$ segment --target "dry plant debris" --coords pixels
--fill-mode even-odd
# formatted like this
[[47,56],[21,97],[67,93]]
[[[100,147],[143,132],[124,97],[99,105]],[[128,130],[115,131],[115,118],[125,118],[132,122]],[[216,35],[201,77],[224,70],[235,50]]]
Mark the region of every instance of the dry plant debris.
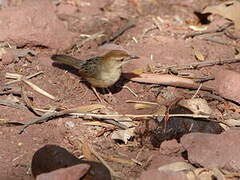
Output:
[[209,6],[204,9],[203,13],[211,13],[220,15],[224,17],[233,21],[235,25],[236,30],[239,30],[240,28],[240,10],[239,12],[240,6],[240,2],[237,0],[233,0],[235,1],[227,1],[215,6]]

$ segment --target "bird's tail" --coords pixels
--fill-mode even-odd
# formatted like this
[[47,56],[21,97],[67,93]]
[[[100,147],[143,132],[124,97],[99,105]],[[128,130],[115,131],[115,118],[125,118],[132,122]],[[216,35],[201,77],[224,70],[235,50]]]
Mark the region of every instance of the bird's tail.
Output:
[[64,55],[54,55],[50,58],[53,60],[57,62],[58,62],[68,65],[72,66],[79,69],[80,68],[81,68],[82,61],[76,58],[70,56]]

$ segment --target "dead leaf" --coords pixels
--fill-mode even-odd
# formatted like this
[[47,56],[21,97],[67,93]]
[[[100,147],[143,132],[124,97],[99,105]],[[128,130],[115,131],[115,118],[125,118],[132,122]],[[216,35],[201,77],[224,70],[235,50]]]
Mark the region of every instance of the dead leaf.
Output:
[[210,169],[202,168],[196,168],[196,169],[189,171],[186,173],[188,180],[194,180],[199,179],[203,180],[212,179],[212,177],[216,177],[216,179],[221,180],[225,180],[227,179],[221,171],[217,168]]
[[201,62],[205,60],[205,58],[203,54],[197,49],[193,47],[192,46],[194,54],[194,55],[196,59],[197,60]]
[[138,103],[134,105],[134,108],[137,110],[148,109],[152,107],[151,105],[144,104]]
[[206,7],[202,13],[208,13],[217,14],[222,16],[233,21],[235,25],[235,29],[238,30],[240,30],[240,2],[238,0],[234,0],[232,1],[227,1],[220,4],[219,5],[211,6]]
[[75,110],[79,112],[79,113],[84,112],[89,112],[99,109],[106,108],[106,106],[99,104],[94,104],[90,105],[80,106],[72,108],[72,110]]
[[[199,84],[195,83],[193,80],[176,76],[175,75],[161,74],[148,73],[144,73],[140,75],[139,75],[136,77],[131,77],[125,76],[126,78],[130,78],[130,80],[138,82],[147,83],[157,84],[175,86],[180,87],[197,89],[199,86]],[[214,89],[205,86],[202,86],[201,89],[206,90],[214,91],[212,90]]]
[[81,124],[92,126],[98,126],[106,128],[112,128],[116,127],[113,125],[98,121],[93,121],[89,122],[85,122]]
[[167,110],[167,107],[163,105],[159,105],[159,107],[157,111],[152,114],[155,115],[160,115],[158,116],[165,114]]
[[190,25],[189,28],[193,30],[198,32],[205,31],[207,30],[208,26],[198,26]]
[[[133,123],[131,118],[127,117],[112,117],[112,119],[128,127],[133,127],[134,125],[134,123]],[[102,110],[101,108],[101,113],[108,115],[119,115],[119,113],[108,108],[103,108]]]
[[175,162],[170,164],[164,165],[158,168],[158,171],[172,171],[176,172],[180,171],[193,170],[195,169],[195,167],[188,163],[184,162]]
[[102,153],[102,157],[105,157],[103,158],[110,160],[108,161],[113,161],[119,163],[132,165],[135,164],[132,160],[123,159],[121,158],[114,157],[107,155],[103,155]]
[[211,179],[211,177],[215,177],[214,173],[211,169],[203,168],[198,168],[194,170],[195,175],[199,178],[197,179]]
[[90,151],[89,147],[87,143],[83,143],[82,146],[82,152],[85,158],[90,161],[96,161],[96,160],[91,152],[91,149]]
[[139,75],[145,72],[145,69],[143,68],[137,68],[139,69],[135,69],[131,72],[134,73],[132,74]]
[[134,137],[134,134],[135,128],[131,128],[124,130],[120,130],[114,131],[111,137],[111,139],[116,140],[120,140],[124,142],[126,144],[127,144],[129,140],[133,137]]
[[229,120],[226,120],[226,123],[231,126],[237,126],[235,127],[240,126],[240,120],[231,119],[227,119]]
[[195,114],[210,114],[212,113],[212,109],[209,106],[206,100],[204,99],[198,98],[194,98],[196,99],[184,99],[178,102],[178,106],[179,105],[188,109],[194,113]]

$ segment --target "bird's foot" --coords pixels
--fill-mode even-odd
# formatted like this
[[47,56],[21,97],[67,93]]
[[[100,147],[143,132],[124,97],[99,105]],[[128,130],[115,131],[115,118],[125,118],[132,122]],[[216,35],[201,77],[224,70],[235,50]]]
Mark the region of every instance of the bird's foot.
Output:
[[104,100],[109,104],[117,103],[117,101],[115,97],[114,97],[110,91],[109,90],[110,93],[104,95]]

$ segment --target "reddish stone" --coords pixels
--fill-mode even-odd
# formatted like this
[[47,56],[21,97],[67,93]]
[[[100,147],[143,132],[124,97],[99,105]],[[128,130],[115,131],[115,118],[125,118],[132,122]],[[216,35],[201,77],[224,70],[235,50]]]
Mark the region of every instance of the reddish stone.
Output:
[[240,171],[240,130],[229,130],[221,134],[217,135],[213,134],[193,133],[185,135],[181,138],[181,143],[188,153],[188,159],[192,164],[196,164],[202,166],[206,168],[222,168],[231,171]]

